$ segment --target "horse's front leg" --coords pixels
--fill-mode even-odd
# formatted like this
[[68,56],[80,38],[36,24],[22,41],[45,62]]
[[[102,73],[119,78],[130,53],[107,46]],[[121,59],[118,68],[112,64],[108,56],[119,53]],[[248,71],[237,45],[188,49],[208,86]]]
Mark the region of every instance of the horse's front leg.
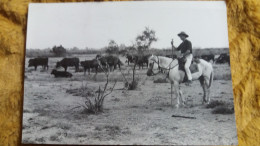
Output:
[[171,93],[170,91],[171,97],[171,107],[172,105],[172,99],[173,101],[172,97],[172,93],[173,83],[171,81]]
[[179,82],[175,81],[174,80],[174,85],[175,93],[177,100],[176,108],[179,108],[180,102],[179,89]]

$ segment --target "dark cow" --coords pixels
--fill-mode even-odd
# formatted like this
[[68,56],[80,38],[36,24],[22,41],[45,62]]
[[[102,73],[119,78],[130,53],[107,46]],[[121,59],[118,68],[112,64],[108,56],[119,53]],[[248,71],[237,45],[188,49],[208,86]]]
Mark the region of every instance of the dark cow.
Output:
[[75,71],[76,73],[79,69],[79,58],[63,58],[62,60],[57,62],[56,64],[56,68],[62,67],[66,70],[64,71],[67,71],[67,67],[71,66],[75,66]]
[[210,61],[212,60],[214,64],[215,60],[215,55],[211,54],[209,55],[202,55],[201,58],[209,62]]
[[48,58],[33,58],[35,59],[31,59],[27,62],[29,63],[28,67],[34,66],[35,68],[35,70],[37,70],[37,66],[40,66],[41,65],[45,71],[46,68],[46,66],[48,71]]
[[64,77],[69,78],[67,77],[72,77],[72,74],[66,71],[58,71],[54,69],[53,69],[51,73],[52,74],[56,77],[54,78],[60,77]]
[[110,71],[112,71],[118,67],[116,66],[118,66],[120,70],[120,66],[123,65],[123,64],[118,57],[111,55],[107,55],[109,56],[105,56],[97,58],[98,61],[100,61],[100,63],[103,67],[108,68],[110,68]]
[[129,63],[134,63],[134,56],[129,54],[126,54],[127,61],[126,59],[126,61],[128,64],[129,66]]
[[230,66],[230,56],[228,54],[222,53],[224,54],[220,54],[220,56],[216,59],[216,63],[220,64],[224,63],[228,63]]
[[135,55],[134,58],[134,63],[135,63],[139,66],[139,70],[141,66],[142,68],[142,70],[145,63],[148,68],[148,60],[150,56],[151,55]]
[[89,75],[90,73],[90,69],[95,69],[97,75],[98,67],[99,65],[97,60],[95,59],[91,60],[87,60],[83,61],[80,62],[81,65],[84,69],[84,76],[86,74],[86,70],[88,70]]
[[104,68],[108,68],[108,66],[109,66],[107,62],[107,58],[103,56],[104,57],[98,56],[97,55],[96,59],[98,62],[100,66],[100,67]]

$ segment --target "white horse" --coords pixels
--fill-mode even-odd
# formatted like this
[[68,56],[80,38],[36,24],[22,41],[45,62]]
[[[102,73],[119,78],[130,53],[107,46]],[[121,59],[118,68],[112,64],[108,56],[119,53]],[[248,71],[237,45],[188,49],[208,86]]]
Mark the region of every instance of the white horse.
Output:
[[[183,81],[185,76],[185,72],[181,70],[179,70],[179,64],[178,59],[174,59],[162,56],[158,56],[152,55],[149,59],[149,61],[147,75],[150,76],[156,75],[160,73],[160,69],[167,70],[169,79],[171,84],[171,106],[172,104],[172,89],[174,85],[175,92],[177,99],[177,103],[176,107],[178,108],[181,102],[183,106],[185,104],[185,100],[182,95],[182,93],[179,86]],[[213,81],[213,69],[212,65],[208,62],[202,59],[197,59],[196,62],[198,70],[197,72],[193,73],[192,74],[192,79],[195,80],[199,80],[204,92],[203,99],[202,103],[207,103],[207,105],[210,101],[210,97],[209,96],[210,92],[210,88]]]

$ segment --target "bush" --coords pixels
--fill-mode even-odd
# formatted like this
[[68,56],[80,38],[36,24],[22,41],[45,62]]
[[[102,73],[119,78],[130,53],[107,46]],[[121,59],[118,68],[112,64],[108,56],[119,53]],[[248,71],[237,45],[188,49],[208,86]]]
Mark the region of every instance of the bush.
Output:
[[227,114],[233,114],[234,112],[234,108],[228,108],[227,106],[221,105],[223,106],[217,106],[212,112],[212,114],[222,114],[226,115]]
[[110,94],[111,94],[114,89],[115,86],[117,82],[116,80],[109,92],[107,92],[107,88],[109,81],[109,74],[106,72],[105,71],[106,75],[106,82],[104,87],[105,88],[101,89],[100,85],[98,91],[96,92],[97,94],[94,98],[94,100],[89,99],[91,98],[86,97],[86,102],[85,100],[84,105],[82,105],[84,108],[84,112],[87,113],[91,114],[95,114],[99,113],[103,111],[103,105],[105,97],[106,97]]
[[129,90],[135,90],[137,88],[138,84],[139,83],[135,80],[129,83],[127,81],[125,84],[125,88],[127,88]]

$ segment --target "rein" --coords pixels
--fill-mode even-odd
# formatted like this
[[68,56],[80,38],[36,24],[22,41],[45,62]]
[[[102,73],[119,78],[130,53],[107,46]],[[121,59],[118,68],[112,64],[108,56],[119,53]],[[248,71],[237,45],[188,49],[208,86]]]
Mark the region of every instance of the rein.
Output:
[[[159,65],[160,63],[159,57],[157,56],[156,56],[158,60],[158,62],[154,60],[153,64],[154,66],[154,63],[157,63],[159,68],[161,68],[168,71],[167,75],[168,73],[169,75],[170,70],[174,68],[178,65],[179,65],[178,62],[175,66],[171,67],[170,67],[172,63],[174,60],[173,58],[170,64],[169,64],[167,68],[162,67]],[[153,75],[156,75],[161,73],[160,70],[159,72],[155,74],[154,72]],[[153,68],[153,67],[152,66],[152,68]],[[168,69],[168,67],[169,67],[169,68]],[[152,72],[153,72],[153,71],[152,70]]]

